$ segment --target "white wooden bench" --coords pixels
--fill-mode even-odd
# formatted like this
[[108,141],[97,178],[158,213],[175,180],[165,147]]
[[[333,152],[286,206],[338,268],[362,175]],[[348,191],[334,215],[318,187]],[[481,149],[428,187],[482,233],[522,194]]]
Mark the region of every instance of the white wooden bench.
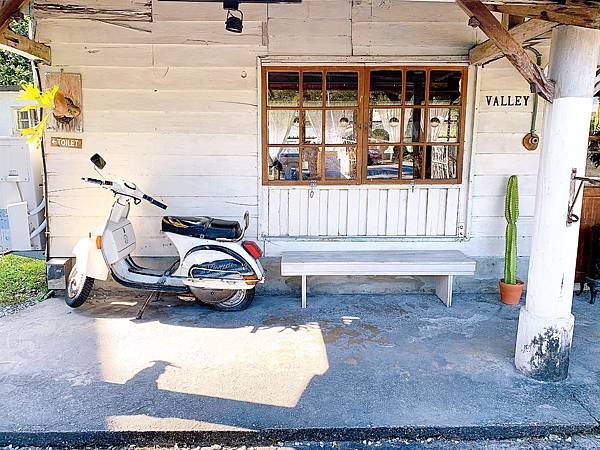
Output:
[[281,276],[300,276],[302,280],[302,308],[306,308],[307,303],[306,296],[307,276],[312,275],[354,275],[358,276],[367,275],[405,275],[434,276],[436,280],[436,294],[446,306],[451,307],[453,279],[454,275],[474,275],[477,263],[459,251],[338,251],[324,252],[320,251],[298,252],[283,252],[281,262]]

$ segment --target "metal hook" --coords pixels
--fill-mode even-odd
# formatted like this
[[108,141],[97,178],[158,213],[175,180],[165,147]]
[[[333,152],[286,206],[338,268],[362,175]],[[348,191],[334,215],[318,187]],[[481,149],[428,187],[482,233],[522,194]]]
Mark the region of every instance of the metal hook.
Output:
[[[572,212],[583,187],[585,182],[588,182],[594,184],[600,184],[600,177],[577,177],[577,169],[573,167],[571,175],[570,194],[568,207],[567,218],[567,225],[570,225],[579,221],[580,217]],[[580,182],[576,189],[577,180]]]

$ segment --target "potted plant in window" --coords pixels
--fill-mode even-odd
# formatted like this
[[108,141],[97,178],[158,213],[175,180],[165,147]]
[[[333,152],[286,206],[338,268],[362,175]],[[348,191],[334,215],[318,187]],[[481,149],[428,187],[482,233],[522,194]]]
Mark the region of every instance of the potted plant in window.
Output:
[[504,278],[499,281],[500,295],[502,302],[506,304],[519,304],[524,286],[524,282],[516,278],[517,260],[517,228],[516,224],[519,214],[518,185],[518,176],[512,175],[509,179],[507,184],[505,200],[505,215],[507,223],[506,232]]

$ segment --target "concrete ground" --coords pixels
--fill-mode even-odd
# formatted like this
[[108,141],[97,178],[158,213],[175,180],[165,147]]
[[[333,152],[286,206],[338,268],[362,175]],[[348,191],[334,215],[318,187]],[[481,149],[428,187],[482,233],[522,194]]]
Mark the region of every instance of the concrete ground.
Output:
[[319,430],[305,439],[319,440],[319,433],[334,441],[326,430],[349,430],[348,441],[391,436],[477,437],[478,430],[488,430],[484,437],[533,435],[597,430],[600,411],[600,305],[588,305],[583,298],[575,300],[576,327],[569,379],[560,384],[544,384],[520,376],[512,363],[519,307],[502,306],[494,295],[455,295],[453,307],[446,308],[434,295],[312,296],[307,310],[300,309],[299,298],[258,296],[250,309],[237,313],[223,313],[170,297],[150,305],[141,321],[134,320],[141,297],[101,293],[79,309],[71,310],[57,297],[0,320],[0,441],[10,439],[11,433],[69,433],[87,431],[118,431],[212,433],[214,437],[240,434],[238,441],[244,441],[244,432],[270,432],[275,440],[282,429],[285,441],[302,438],[302,431]]

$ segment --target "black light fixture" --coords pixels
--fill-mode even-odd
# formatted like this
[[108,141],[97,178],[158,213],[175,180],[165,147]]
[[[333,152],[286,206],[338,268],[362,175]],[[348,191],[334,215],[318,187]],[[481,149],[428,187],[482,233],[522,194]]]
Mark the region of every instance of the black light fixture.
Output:
[[239,0],[224,0],[223,3],[223,8],[227,11],[227,15],[225,23],[225,30],[236,33],[241,33],[243,28],[243,13],[239,9]]

